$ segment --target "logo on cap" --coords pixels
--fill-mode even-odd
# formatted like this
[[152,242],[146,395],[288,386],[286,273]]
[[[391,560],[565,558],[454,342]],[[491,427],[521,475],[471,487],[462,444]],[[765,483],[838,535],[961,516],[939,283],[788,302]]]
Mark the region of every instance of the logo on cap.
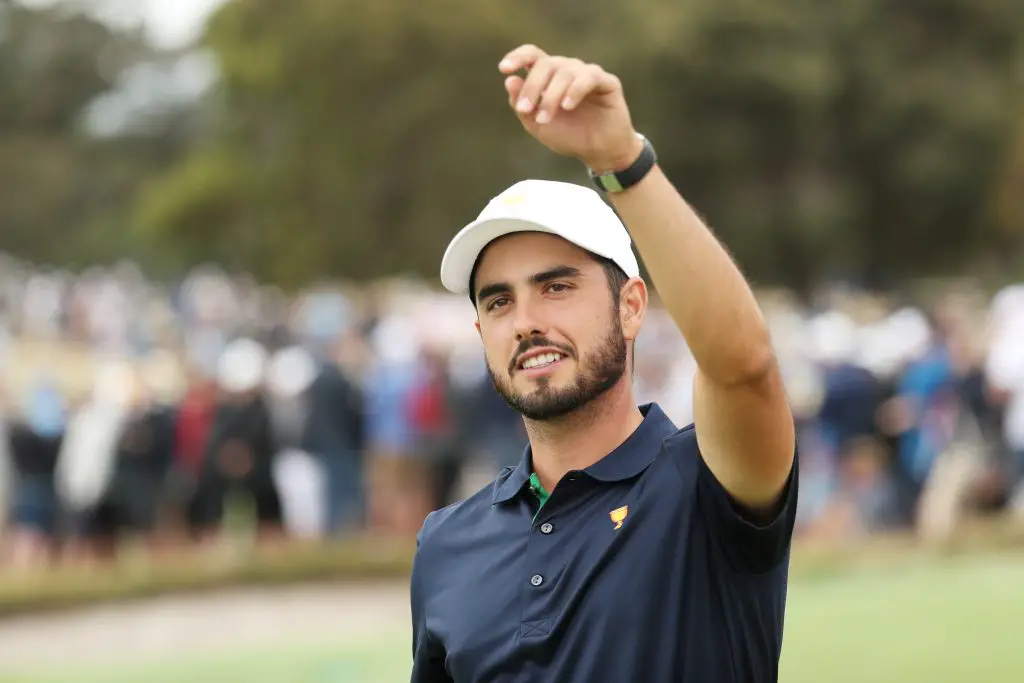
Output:
[[506,206],[518,206],[524,204],[526,200],[525,194],[520,193],[511,193],[501,197],[501,203]]

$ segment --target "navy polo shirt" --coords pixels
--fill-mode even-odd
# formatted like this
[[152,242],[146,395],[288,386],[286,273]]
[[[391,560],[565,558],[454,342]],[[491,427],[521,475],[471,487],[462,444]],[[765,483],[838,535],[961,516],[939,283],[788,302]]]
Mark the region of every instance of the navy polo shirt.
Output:
[[678,430],[656,404],[640,407],[645,419],[635,432],[609,455],[585,470],[567,473],[541,507],[531,482],[530,448],[518,466],[504,469],[494,483],[470,498],[428,515],[419,534],[411,585],[413,628],[413,683],[574,683],[766,683],[776,681],[782,640],[790,545],[796,509],[797,469],[795,460],[779,515],[765,526],[750,524],[738,511],[700,456],[693,427]]

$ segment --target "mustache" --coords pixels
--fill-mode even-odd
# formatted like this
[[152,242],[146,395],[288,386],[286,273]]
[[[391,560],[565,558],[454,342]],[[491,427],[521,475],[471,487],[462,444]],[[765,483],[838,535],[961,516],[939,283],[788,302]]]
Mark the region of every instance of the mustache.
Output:
[[532,348],[547,347],[556,349],[567,357],[571,357],[573,352],[563,345],[554,342],[542,336],[533,336],[520,342],[508,366],[508,371],[510,375],[514,373],[519,363],[518,359]]

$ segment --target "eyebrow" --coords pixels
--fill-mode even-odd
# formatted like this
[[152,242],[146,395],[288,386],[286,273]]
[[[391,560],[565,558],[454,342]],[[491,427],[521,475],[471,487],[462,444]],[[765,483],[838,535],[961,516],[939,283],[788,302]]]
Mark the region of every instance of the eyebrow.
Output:
[[[531,285],[538,285],[558,279],[579,277],[583,275],[579,269],[571,266],[562,265],[531,275],[528,280]],[[512,288],[510,284],[506,282],[497,282],[485,286],[480,289],[477,296],[478,303],[494,295],[511,292]]]

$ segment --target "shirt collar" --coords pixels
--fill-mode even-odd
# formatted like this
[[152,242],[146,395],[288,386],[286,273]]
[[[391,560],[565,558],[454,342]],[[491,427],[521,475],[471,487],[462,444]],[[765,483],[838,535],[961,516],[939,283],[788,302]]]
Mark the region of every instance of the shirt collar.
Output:
[[[625,441],[603,458],[582,471],[595,480],[606,482],[620,481],[634,477],[642,472],[653,462],[659,451],[661,442],[678,429],[655,402],[639,406],[644,418],[640,425]],[[510,500],[520,493],[528,483],[532,469],[532,453],[528,444],[520,461],[514,468],[506,469],[495,481],[492,503],[497,504]]]

